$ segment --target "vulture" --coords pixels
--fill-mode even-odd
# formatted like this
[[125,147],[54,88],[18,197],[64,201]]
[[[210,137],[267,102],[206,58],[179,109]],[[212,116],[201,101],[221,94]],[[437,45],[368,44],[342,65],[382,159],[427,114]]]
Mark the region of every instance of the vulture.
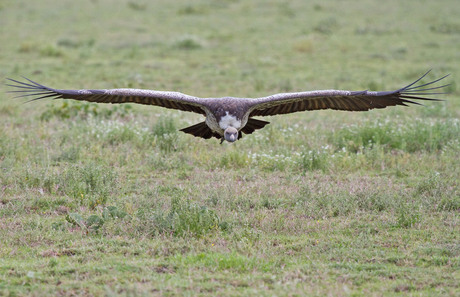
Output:
[[133,103],[160,106],[166,108],[198,113],[205,116],[205,121],[179,130],[189,134],[206,139],[214,137],[222,141],[234,142],[242,137],[243,133],[248,135],[270,123],[269,122],[253,118],[257,116],[270,116],[305,111],[327,109],[349,111],[365,111],[384,108],[388,106],[415,104],[422,105],[416,100],[424,100],[439,101],[441,100],[425,97],[431,95],[446,94],[437,91],[449,85],[436,86],[435,84],[448,76],[444,76],[431,82],[416,85],[431,71],[428,71],[414,82],[402,88],[392,91],[372,91],[318,90],[301,92],[281,93],[259,98],[242,98],[234,97],[204,98],[196,97],[173,91],[162,91],[139,89],[88,89],[72,90],[51,88],[35,82],[27,78],[23,81],[9,79],[9,86],[17,89],[11,92],[19,93],[18,97],[32,96],[32,101],[46,98],[61,99],[71,99],[90,102],[119,104],[124,103]]

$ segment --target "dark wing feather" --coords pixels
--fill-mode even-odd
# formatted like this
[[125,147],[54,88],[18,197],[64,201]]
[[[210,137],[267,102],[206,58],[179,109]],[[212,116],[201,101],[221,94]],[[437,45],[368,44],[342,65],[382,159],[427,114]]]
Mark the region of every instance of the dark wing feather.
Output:
[[180,131],[190,134],[196,137],[200,137],[205,139],[209,139],[213,137],[220,139],[222,138],[222,136],[214,132],[209,128],[205,122],[200,122],[200,123],[181,129]]
[[435,99],[424,97],[428,95],[446,94],[430,91],[442,89],[448,85],[430,87],[435,83],[447,77],[448,75],[436,80],[417,86],[413,86],[429,73],[429,71],[417,80],[409,85],[400,89],[393,91],[376,92],[366,91],[354,91],[328,90],[293,93],[284,93],[256,99],[252,103],[250,116],[267,116],[290,113],[309,110],[315,110],[328,109],[350,111],[366,111],[372,109],[400,105],[407,106],[407,104],[421,104],[413,100],[423,100],[440,101],[439,99]]
[[7,85],[19,89],[10,92],[21,94],[17,97],[25,97],[29,96],[36,97],[30,101],[47,98],[60,99],[71,99],[83,101],[102,103],[112,103],[116,104],[125,103],[133,103],[159,106],[167,108],[193,112],[205,115],[206,108],[203,104],[204,99],[187,95],[177,92],[171,92],[136,89],[113,89],[91,90],[63,90],[50,88],[37,83],[26,78],[27,82],[23,82],[11,79],[7,79],[13,83]]
[[247,123],[246,124],[241,130],[242,132],[246,134],[250,134],[254,132],[254,131],[262,128],[266,126],[265,125],[269,124],[269,122],[255,119],[251,118],[249,118]]

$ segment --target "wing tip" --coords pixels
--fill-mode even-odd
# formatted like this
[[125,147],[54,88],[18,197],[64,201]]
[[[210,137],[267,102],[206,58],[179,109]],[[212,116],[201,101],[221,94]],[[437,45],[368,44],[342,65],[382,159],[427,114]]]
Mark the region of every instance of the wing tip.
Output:
[[3,84],[9,87],[16,88],[16,90],[7,91],[7,93],[20,93],[22,94],[14,97],[15,98],[19,98],[33,96],[39,96],[23,103],[27,103],[29,102],[47,98],[62,98],[62,94],[59,91],[49,87],[47,87],[32,80],[26,77],[20,76],[28,82],[18,80],[11,78],[6,78],[7,82]]
[[[428,82],[417,85],[415,84],[419,82],[429,74],[433,70],[431,69],[426,72],[420,77],[416,80],[410,84],[404,87],[393,92],[393,94],[397,95],[400,99],[407,103],[416,104],[424,106],[423,104],[418,103],[412,100],[437,101],[447,101],[444,99],[426,97],[428,96],[450,94],[450,92],[442,92],[442,90],[447,87],[453,83],[449,83],[438,86],[433,85],[445,79],[451,75],[450,73]],[[378,92],[382,95],[390,95],[392,92]],[[430,92],[435,90],[440,90],[441,92]],[[404,100],[406,99],[412,99],[410,100]]]

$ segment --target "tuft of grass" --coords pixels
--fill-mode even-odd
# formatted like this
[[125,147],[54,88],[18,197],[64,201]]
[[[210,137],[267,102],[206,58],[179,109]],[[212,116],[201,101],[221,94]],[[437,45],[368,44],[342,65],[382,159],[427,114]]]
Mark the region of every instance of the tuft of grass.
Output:
[[[101,230],[105,223],[111,220],[116,219],[122,219],[127,216],[127,212],[120,210],[114,206],[109,206],[104,208],[102,215],[93,214],[88,216],[86,219],[78,213],[70,213],[66,215],[65,219],[68,224],[72,227],[77,227],[86,232],[93,232],[97,233]],[[60,221],[52,224],[53,229],[58,230],[64,230],[69,228],[64,222]]]
[[157,122],[153,127],[152,131],[154,136],[159,137],[161,137],[167,134],[173,134],[177,133],[177,130],[175,122],[173,118],[169,117],[160,117]]
[[327,169],[328,163],[328,154],[323,151],[315,150],[310,150],[307,152],[303,152],[301,155],[301,165],[303,170],[308,171],[321,170],[323,171]]
[[243,152],[236,150],[232,150],[223,155],[224,156],[219,156],[218,159],[220,167],[225,168],[244,168],[249,163],[249,159],[247,155]]
[[303,53],[313,53],[315,49],[315,44],[314,40],[306,39],[308,40],[301,40],[296,42],[293,47],[294,50]]
[[64,52],[60,49],[57,47],[53,45],[48,45],[46,46],[41,48],[39,52],[41,56],[46,57],[60,57],[64,56]]
[[80,157],[81,153],[81,148],[78,146],[73,146],[71,147],[62,149],[57,156],[53,157],[53,161],[58,162],[65,162],[74,163],[78,161]]
[[61,175],[60,182],[60,188],[62,192],[71,197],[82,204],[91,208],[95,208],[99,205],[106,205],[111,194],[116,191],[116,175],[112,169],[108,167],[93,163],[68,167],[67,171]]
[[131,141],[138,138],[140,132],[138,128],[134,126],[128,125],[122,122],[116,121],[109,121],[105,122],[97,122],[93,124],[94,131],[97,137],[101,137],[111,145],[114,145]]
[[206,6],[187,4],[187,5],[178,9],[177,12],[178,15],[202,15],[207,13],[208,12],[208,8]]
[[408,205],[401,204],[397,211],[397,214],[396,227],[401,228],[409,228],[413,227],[421,222],[421,214],[419,210],[413,208]]
[[158,146],[162,152],[168,153],[179,150],[181,148],[180,146],[178,133],[175,122],[173,118],[165,117],[160,117],[157,122],[152,129],[152,133],[154,138],[153,140],[154,144]]
[[37,45],[33,43],[26,41],[24,42],[22,42],[19,47],[18,50],[19,53],[31,53],[36,51],[37,49]]
[[179,39],[174,42],[173,47],[182,50],[195,50],[200,49],[204,47],[204,43],[201,39],[196,36],[192,35],[186,35],[179,38]]
[[[161,234],[169,234],[173,236],[184,237],[184,236],[201,237],[213,232],[219,229],[221,224],[219,218],[215,212],[205,206],[199,206],[196,204],[178,197],[173,197],[171,200],[171,206],[169,212],[166,213],[163,211],[158,210],[152,213],[143,211],[138,213],[138,218],[146,224],[142,227],[142,231],[152,235]],[[227,227],[227,222],[221,225],[225,230]]]
[[433,196],[439,196],[441,190],[440,188],[441,180],[440,173],[438,172],[433,172],[429,177],[424,180],[423,180],[417,185],[415,195],[419,195],[427,193]]
[[128,8],[129,8],[135,11],[145,11],[147,8],[147,4],[145,3],[141,3],[138,1],[129,1],[127,4]]
[[460,195],[457,193],[452,195],[442,195],[440,199],[437,204],[437,207],[436,207],[438,211],[456,211],[456,212],[460,211]]
[[73,48],[89,47],[93,47],[95,45],[96,41],[96,40],[91,38],[86,40],[81,40],[69,38],[62,38],[57,41],[57,45],[62,47]]
[[430,26],[430,29],[432,32],[444,34],[460,34],[460,23],[458,22],[443,22],[445,23],[435,24]]
[[313,27],[314,31],[323,34],[331,34],[339,28],[339,24],[336,18],[335,17],[332,17],[321,20],[320,22],[318,22],[316,26]]

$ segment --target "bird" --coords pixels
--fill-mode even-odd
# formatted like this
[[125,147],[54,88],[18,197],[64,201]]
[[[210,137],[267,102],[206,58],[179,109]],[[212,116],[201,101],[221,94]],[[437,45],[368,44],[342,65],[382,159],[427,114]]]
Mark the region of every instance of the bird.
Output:
[[282,93],[256,98],[223,97],[215,98],[204,98],[187,95],[180,92],[125,88],[119,89],[57,89],[48,87],[23,77],[27,81],[21,81],[9,78],[8,86],[16,88],[12,93],[19,93],[16,97],[34,97],[27,102],[48,98],[57,99],[72,99],[82,101],[117,104],[124,103],[133,103],[158,106],[165,108],[197,113],[206,117],[204,121],[182,129],[180,131],[206,139],[215,138],[232,143],[242,138],[243,134],[250,134],[257,130],[264,128],[269,122],[254,118],[259,117],[293,113],[296,112],[329,109],[347,111],[367,111],[373,109],[381,109],[390,106],[409,106],[408,104],[423,105],[416,100],[435,101],[443,101],[425,96],[429,96],[447,93],[438,91],[450,84],[436,86],[435,84],[450,75],[425,83],[416,85],[430,72],[430,70],[409,85],[393,91],[373,91],[319,90],[299,92]]

